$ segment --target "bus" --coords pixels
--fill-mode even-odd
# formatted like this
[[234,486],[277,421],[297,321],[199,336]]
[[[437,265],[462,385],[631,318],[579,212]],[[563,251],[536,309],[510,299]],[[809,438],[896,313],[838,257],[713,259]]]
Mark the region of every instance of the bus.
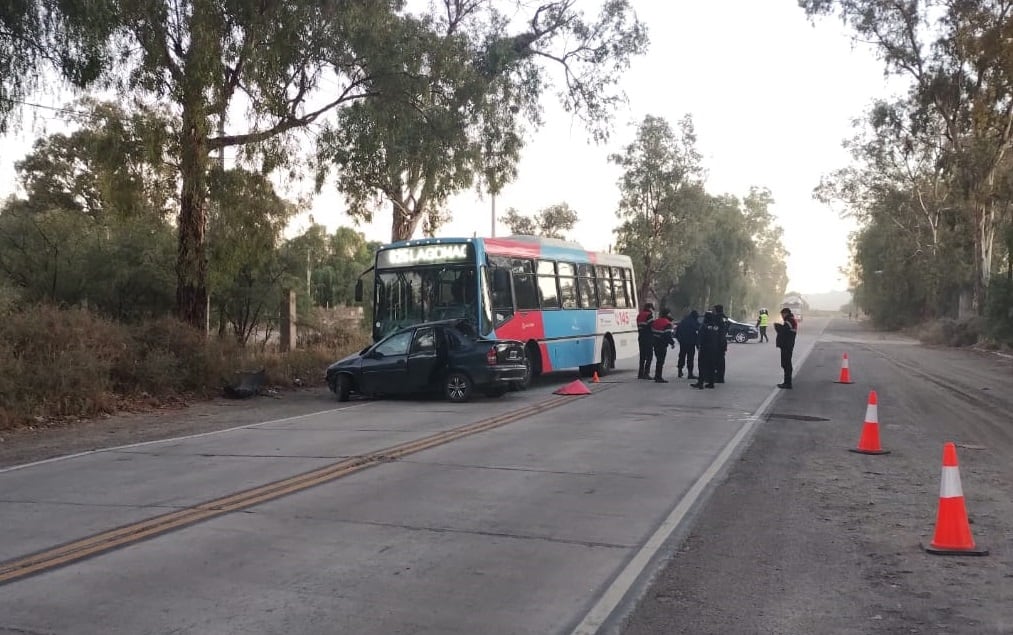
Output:
[[363,301],[363,277],[373,272],[373,336],[374,342],[401,328],[423,322],[462,318],[470,319],[483,337],[524,341],[529,365],[528,379],[545,372],[576,368],[586,376],[596,372],[603,376],[615,368],[616,360],[637,355],[637,289],[631,258],[622,255],[589,251],[575,243],[542,237],[517,235],[504,238],[430,238],[389,243],[378,249],[373,267],[362,274],[355,287],[355,299]]

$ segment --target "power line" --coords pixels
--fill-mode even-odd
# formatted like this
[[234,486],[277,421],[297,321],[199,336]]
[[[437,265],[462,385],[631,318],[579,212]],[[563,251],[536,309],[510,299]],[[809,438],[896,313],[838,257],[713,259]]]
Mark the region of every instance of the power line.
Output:
[[62,114],[71,115],[97,120],[101,118],[90,112],[74,110],[69,108],[52,106],[4,97],[0,97],[0,102],[5,102],[11,104],[50,111]]

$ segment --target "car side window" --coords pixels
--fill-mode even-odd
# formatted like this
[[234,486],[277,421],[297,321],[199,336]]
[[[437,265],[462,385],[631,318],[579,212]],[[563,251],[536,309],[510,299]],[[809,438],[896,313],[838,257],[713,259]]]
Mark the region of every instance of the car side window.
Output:
[[411,350],[411,354],[427,352],[431,352],[436,350],[436,339],[434,329],[430,327],[417,329]]
[[412,340],[413,331],[402,332],[391,336],[382,342],[376,347],[375,351],[385,356],[392,356],[405,355],[408,351],[409,346]]

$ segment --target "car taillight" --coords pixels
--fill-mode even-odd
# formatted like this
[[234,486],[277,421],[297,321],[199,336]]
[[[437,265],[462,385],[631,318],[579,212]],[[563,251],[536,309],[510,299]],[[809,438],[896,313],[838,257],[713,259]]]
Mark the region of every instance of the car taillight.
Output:
[[487,353],[487,364],[491,365],[495,365],[497,362],[497,358],[496,351],[495,347],[489,349]]

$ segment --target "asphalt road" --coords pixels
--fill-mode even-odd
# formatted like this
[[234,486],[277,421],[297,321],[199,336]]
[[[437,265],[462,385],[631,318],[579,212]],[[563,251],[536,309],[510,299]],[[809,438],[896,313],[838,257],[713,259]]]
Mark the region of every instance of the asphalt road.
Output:
[[[8,562],[64,544],[64,563],[0,585],[0,633],[30,633],[357,633],[1013,633],[1013,558],[1010,554],[1013,470],[1013,374],[1010,360],[973,352],[925,348],[901,337],[871,333],[855,322],[806,320],[795,359],[803,358],[794,391],[777,391],[777,354],[772,344],[730,345],[728,383],[708,391],[637,381],[629,369],[606,378],[590,396],[551,402],[551,391],[570,376],[549,377],[534,390],[456,407],[438,400],[301,404],[287,414],[277,403],[259,421],[231,410],[237,429],[117,448],[0,471],[0,559]],[[982,558],[943,558],[923,553],[918,543],[931,538],[936,513],[942,443],[956,440],[975,539],[992,551]],[[870,388],[877,390],[885,456],[854,455]],[[849,353],[854,385],[834,385],[843,351]],[[114,548],[81,560],[96,534],[113,537]],[[183,519],[174,530],[134,539],[166,516]],[[556,407],[526,414],[532,403]],[[247,499],[228,496],[254,487]]]
[[[625,635],[684,633],[705,634],[874,634],[885,633],[1013,634],[1013,361],[981,352],[924,347],[899,336],[872,333],[853,321],[834,320],[811,355],[794,390],[775,402],[766,421],[702,512],[689,535],[625,621]],[[991,552],[985,557],[943,557],[926,554],[919,545],[932,539],[937,514],[943,443],[956,442],[964,494],[975,542]],[[860,439],[869,390],[877,390],[882,446],[892,453],[874,457],[848,452]],[[854,385],[834,384],[844,352],[848,352]]]
[[[216,512],[206,501],[343,462],[545,401],[566,376],[552,377],[535,390],[459,406],[434,401],[362,402],[204,435],[104,450],[0,471],[1,560],[9,562],[62,544],[74,546],[64,564],[0,584],[0,633],[130,633],[547,633],[588,632],[615,619],[643,585],[724,461],[756,425],[755,414],[771,400],[780,373],[772,344],[730,345],[728,383],[715,390],[695,391],[683,380],[664,385],[634,380],[633,363],[593,387],[595,393],[513,422],[375,465],[238,511]],[[204,519],[135,543],[131,537],[153,516],[191,514],[196,508]],[[88,536],[112,531],[118,548],[76,560]],[[802,331],[799,355],[815,342],[816,327]]]

